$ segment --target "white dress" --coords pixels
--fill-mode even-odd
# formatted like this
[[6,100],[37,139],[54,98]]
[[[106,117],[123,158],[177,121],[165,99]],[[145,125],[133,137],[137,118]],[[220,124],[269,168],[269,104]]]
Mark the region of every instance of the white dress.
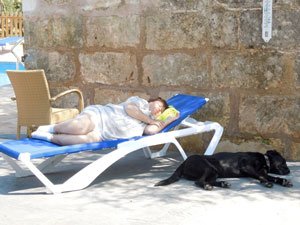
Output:
[[90,115],[95,124],[95,129],[94,131],[98,133],[103,141],[108,140],[120,139],[125,138],[129,138],[143,135],[144,130],[147,124],[146,124],[141,121],[129,116],[126,112],[124,107],[126,103],[131,102],[135,103],[142,112],[150,117],[151,115],[149,108],[149,102],[137,96],[133,96],[124,102],[120,104],[108,104],[104,106],[100,105],[92,105],[85,108],[81,113],[86,113]]

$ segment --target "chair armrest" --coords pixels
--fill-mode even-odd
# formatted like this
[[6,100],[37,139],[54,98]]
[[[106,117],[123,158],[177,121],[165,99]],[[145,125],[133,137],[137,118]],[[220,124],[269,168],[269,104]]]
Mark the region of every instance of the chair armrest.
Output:
[[77,89],[70,89],[72,90],[68,90],[61,93],[51,98],[50,97],[50,102],[54,102],[55,101],[59,98],[63,96],[68,94],[75,93],[78,95],[78,108],[80,113],[82,111],[84,107],[84,103],[83,96],[81,91]]

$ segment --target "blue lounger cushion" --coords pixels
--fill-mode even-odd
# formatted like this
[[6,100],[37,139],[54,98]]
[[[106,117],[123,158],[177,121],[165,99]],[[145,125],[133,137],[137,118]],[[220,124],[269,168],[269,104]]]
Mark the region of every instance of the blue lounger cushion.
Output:
[[[142,136],[128,139],[123,139],[107,141],[92,143],[80,144],[74,145],[62,146],[52,143],[45,141],[29,138],[18,140],[14,140],[2,143],[0,143],[0,151],[9,156],[13,158],[17,159],[21,153],[30,153],[30,157],[31,159],[47,157],[51,157],[62,154],[69,154],[89,150],[98,150],[108,148],[116,148],[118,144],[130,140],[136,140],[144,137]],[[202,97],[178,94],[167,100],[167,104],[174,106],[180,113],[180,118],[170,124],[160,132],[166,132],[180,123],[184,119],[195,112],[202,107],[206,103],[206,99]]]
[[0,40],[0,46],[6,46],[7,44],[10,45],[14,44],[23,39],[25,38],[22,37],[7,37]]

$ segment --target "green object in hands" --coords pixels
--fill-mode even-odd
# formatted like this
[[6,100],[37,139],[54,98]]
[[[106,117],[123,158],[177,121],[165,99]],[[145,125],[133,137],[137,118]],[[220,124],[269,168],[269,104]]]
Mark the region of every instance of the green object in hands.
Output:
[[161,115],[156,118],[156,120],[160,120],[164,121],[165,120],[170,116],[175,116],[178,112],[179,114],[178,110],[176,110],[173,106],[169,106]]

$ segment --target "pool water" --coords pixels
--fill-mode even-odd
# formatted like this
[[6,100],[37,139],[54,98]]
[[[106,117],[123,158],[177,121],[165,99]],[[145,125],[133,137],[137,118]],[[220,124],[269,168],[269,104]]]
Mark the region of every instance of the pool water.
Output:
[[[2,86],[10,84],[10,81],[6,73],[6,70],[16,70],[16,63],[14,62],[0,62],[0,86]],[[20,62],[19,66],[19,70],[24,70],[24,68],[22,64]]]

